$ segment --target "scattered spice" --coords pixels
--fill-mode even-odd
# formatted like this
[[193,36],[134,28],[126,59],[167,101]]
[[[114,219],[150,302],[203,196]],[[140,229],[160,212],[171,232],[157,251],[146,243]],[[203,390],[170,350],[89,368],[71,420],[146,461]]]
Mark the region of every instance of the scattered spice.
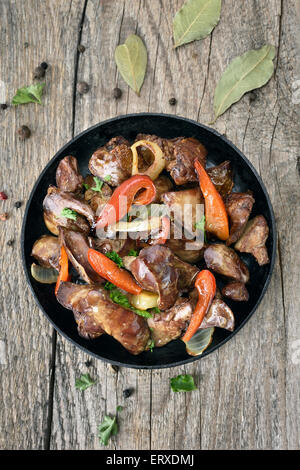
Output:
[[251,91],[249,94],[249,98],[250,102],[252,102],[256,101],[257,97],[257,93],[255,91]]
[[21,140],[24,140],[30,137],[31,136],[31,132],[29,128],[25,125],[22,125],[18,130],[18,134]]
[[2,103],[0,106],[2,110],[6,110],[8,107],[9,106],[5,103]]
[[42,62],[40,65],[40,67],[44,69],[45,70],[48,68],[48,64],[46,62]]
[[21,207],[22,205],[22,201],[18,201],[16,202],[15,202],[14,206],[16,207],[14,208],[18,208],[17,209]]
[[6,221],[8,218],[8,213],[1,213],[0,216],[0,221]]
[[111,364],[109,364],[110,369],[115,373],[118,373],[119,369],[119,367],[115,365]]
[[169,104],[173,106],[177,104],[177,101],[175,97],[173,97],[169,99]]
[[126,389],[124,390],[123,391],[123,396],[125,399],[131,396],[133,392],[133,389]]
[[116,87],[115,89],[114,87],[113,93],[113,97],[116,99],[120,99],[122,95],[122,90],[120,88]]
[[7,241],[7,245],[9,246],[13,246],[13,245],[15,241],[14,239],[11,239]]
[[84,46],[80,44],[79,46],[78,44],[78,52],[82,53],[85,52],[85,46]]
[[0,192],[0,200],[4,200],[8,199],[8,195],[7,197],[6,193],[2,192]]
[[90,367],[92,364],[92,360],[87,360],[85,363],[86,367]]
[[24,42],[24,48],[28,48],[29,44],[28,42]]
[[33,78],[35,79],[39,79],[44,77],[45,75],[45,70],[41,65],[37,67],[36,67],[34,71]]
[[88,92],[89,90],[89,86],[86,82],[82,81],[77,84],[77,90],[80,94],[84,94]]

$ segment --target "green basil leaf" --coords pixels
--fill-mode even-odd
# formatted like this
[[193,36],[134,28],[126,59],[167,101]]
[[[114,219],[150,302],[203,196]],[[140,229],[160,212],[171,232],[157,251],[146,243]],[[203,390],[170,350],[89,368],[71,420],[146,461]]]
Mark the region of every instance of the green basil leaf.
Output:
[[189,374],[185,375],[179,375],[176,377],[170,379],[170,383],[171,387],[174,392],[186,392],[196,390],[197,388],[194,383],[194,381],[193,377]]
[[77,215],[76,211],[72,210],[68,208],[64,208],[61,212],[60,216],[63,217],[69,218],[70,219],[75,220],[77,219]]
[[221,10],[221,0],[187,0],[182,7],[176,14],[174,18],[173,25],[174,46],[175,48],[181,45],[197,40],[205,38],[214,28],[219,22]]
[[233,60],[226,69],[216,87],[214,99],[214,106],[215,120],[221,115],[234,103],[238,101],[247,92],[261,87],[267,83],[273,75],[274,69],[273,61],[275,54],[275,48],[271,45],[266,45],[258,50],[250,50]]
[[76,388],[81,390],[83,391],[90,387],[91,386],[96,383],[90,376],[89,374],[82,374],[80,378],[78,379],[76,379],[75,386]]
[[117,46],[115,53],[115,59],[119,72],[125,81],[136,93],[139,97],[141,88],[143,83],[147,65],[147,52],[143,42],[137,35],[131,34],[126,40],[124,44]]
[[30,85],[30,86],[17,89],[17,91],[15,95],[12,100],[12,104],[15,106],[32,102],[35,103],[42,104],[41,98],[45,84],[46,83],[38,83],[36,84]]

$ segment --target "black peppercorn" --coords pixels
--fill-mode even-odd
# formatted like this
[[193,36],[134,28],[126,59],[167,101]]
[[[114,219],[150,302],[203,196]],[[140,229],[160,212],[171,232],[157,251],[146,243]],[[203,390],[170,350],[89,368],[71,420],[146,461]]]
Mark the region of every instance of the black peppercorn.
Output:
[[24,140],[30,137],[31,136],[31,132],[29,128],[25,125],[22,125],[18,130],[18,134],[21,140]]
[[48,67],[48,64],[46,62],[42,62],[40,65],[40,67],[42,67],[45,71]]
[[8,105],[6,103],[2,103],[0,106],[2,110],[4,110],[8,108]]
[[169,103],[169,104],[173,106],[176,105],[177,101],[174,97],[170,98]]
[[123,390],[123,396],[125,399],[131,396],[133,392],[133,390],[131,389],[127,389]]
[[88,92],[89,90],[89,86],[86,82],[82,81],[77,84],[77,90],[80,94],[84,94]]
[[15,202],[14,206],[16,207],[14,208],[18,208],[17,209],[21,207],[22,205],[22,201],[18,201],[16,202]]
[[92,365],[92,361],[91,360],[87,360],[85,363],[86,367],[90,367]]
[[78,47],[78,52],[83,53],[85,50],[85,46],[84,46],[80,44]]
[[7,245],[9,246],[13,246],[14,242],[14,239],[11,239],[7,241]]
[[28,42],[24,42],[24,48],[28,48],[29,44]]
[[44,77],[45,75],[45,69],[43,67],[39,66],[35,68],[33,76],[34,79],[39,79]]
[[113,96],[116,100],[117,99],[121,98],[122,94],[122,90],[120,88],[116,87],[117,88],[114,88],[113,92]]

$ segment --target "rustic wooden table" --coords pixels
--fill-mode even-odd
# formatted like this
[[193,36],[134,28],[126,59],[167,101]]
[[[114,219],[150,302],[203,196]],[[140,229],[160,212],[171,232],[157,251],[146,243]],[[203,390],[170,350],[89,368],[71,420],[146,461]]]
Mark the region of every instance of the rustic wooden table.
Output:
[[[300,371],[299,268],[300,263],[299,232],[300,81],[300,0],[223,0],[221,21],[210,37],[173,50],[172,45],[172,19],[184,0],[1,0],[0,5],[0,99],[9,103],[17,88],[32,83],[33,69],[43,61],[49,62],[43,106],[33,104],[0,110],[1,171],[0,190],[8,193],[9,199],[1,202],[1,211],[9,212],[9,220],[0,223],[1,258],[0,339],[0,449],[102,449],[96,434],[105,413],[115,413],[116,405],[126,405],[121,415],[119,434],[108,444],[110,449],[300,449]],[[233,339],[216,352],[191,365],[156,371],[139,371],[122,368],[117,373],[104,363],[90,358],[55,332],[35,304],[25,280],[20,254],[20,232],[25,204],[35,180],[54,153],[75,135],[92,125],[112,116],[143,111],[173,113],[207,123],[212,119],[213,92],[220,75],[231,59],[249,49],[259,47],[266,42],[277,46],[274,76],[265,87],[245,96],[216,122],[214,127],[242,150],[258,170],[268,189],[276,215],[278,231],[278,249],[274,272],[269,289],[255,315]],[[118,75],[113,57],[115,48],[131,33],[137,33],[145,42],[148,52],[148,69],[140,97],[135,96]],[[196,379],[197,392],[176,394],[170,391],[169,378],[180,373],[192,373]],[[83,393],[75,389],[75,379],[83,372],[97,379],[97,384]],[[24,123],[32,130],[32,137],[23,143],[19,140],[16,131]],[[75,86],[81,79],[91,84],[89,93],[79,96]],[[111,95],[115,85],[123,90],[123,97],[117,101]],[[122,390],[132,386],[136,392],[124,401]],[[170,97],[177,97],[177,106],[168,105]],[[84,53],[77,53],[79,43],[87,47]],[[23,200],[22,208],[16,209],[13,203]],[[6,245],[9,239],[16,240],[13,246]]]

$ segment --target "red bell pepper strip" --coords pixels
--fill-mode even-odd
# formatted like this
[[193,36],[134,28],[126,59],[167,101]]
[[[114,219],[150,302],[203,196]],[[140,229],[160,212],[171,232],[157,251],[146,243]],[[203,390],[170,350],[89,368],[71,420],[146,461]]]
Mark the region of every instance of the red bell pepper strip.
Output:
[[181,338],[185,343],[189,341],[196,332],[201,324],[205,315],[209,309],[212,301],[215,295],[216,289],[216,281],[214,275],[210,271],[206,270],[202,270],[196,277],[195,286],[198,292],[198,300],[189,325],[183,337]]
[[[106,226],[117,222],[127,214],[132,204],[143,205],[150,204],[154,199],[156,195],[156,188],[149,176],[136,174],[124,182],[116,189],[108,202],[105,206],[101,214],[96,223],[96,229],[104,228]],[[141,189],[145,190],[134,200],[136,195]]]
[[143,290],[135,281],[129,272],[125,270],[118,267],[116,263],[107,257],[103,254],[93,249],[88,249],[88,260],[93,269],[102,277],[116,286],[132,294],[138,294]]
[[221,196],[216,189],[209,176],[199,161],[195,159],[194,165],[198,175],[200,187],[204,197],[205,203],[205,230],[212,233],[221,240],[226,240],[229,236],[229,225],[225,205]]
[[68,258],[66,250],[64,246],[62,246],[61,249],[61,254],[59,260],[60,269],[56,284],[55,290],[55,294],[56,296],[59,288],[59,286],[61,281],[65,282],[70,280],[71,279],[69,274],[68,267]]
[[159,233],[159,237],[153,241],[152,245],[165,244],[165,243],[168,238],[170,230],[170,221],[169,217],[164,216],[161,221],[162,227],[161,231]]

